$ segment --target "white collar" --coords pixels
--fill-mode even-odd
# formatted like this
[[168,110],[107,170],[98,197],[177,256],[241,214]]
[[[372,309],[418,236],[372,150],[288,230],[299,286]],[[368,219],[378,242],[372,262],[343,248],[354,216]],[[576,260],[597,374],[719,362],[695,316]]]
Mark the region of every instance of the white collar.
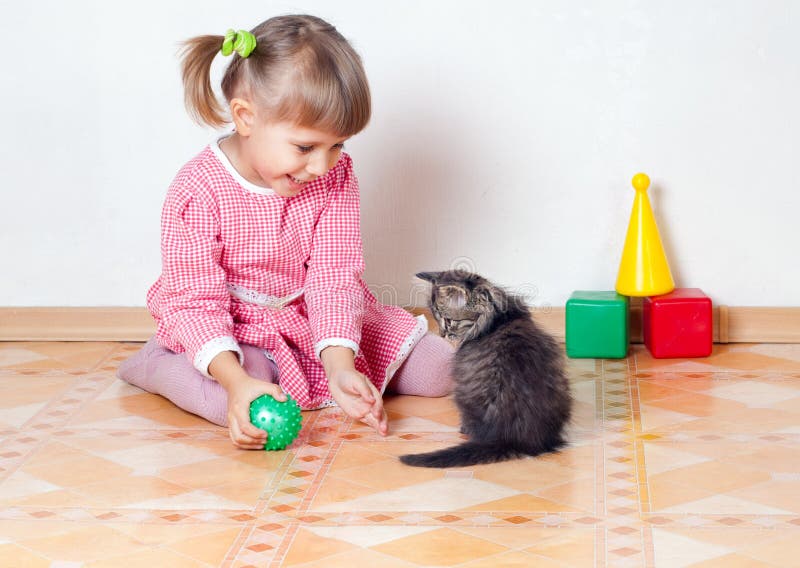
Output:
[[220,142],[225,139],[231,136],[234,132],[229,132],[219,136],[209,145],[211,150],[219,160],[223,166],[234,179],[238,183],[245,189],[258,194],[267,195],[273,195],[276,193],[272,189],[259,186],[247,180],[238,172],[220,147]]

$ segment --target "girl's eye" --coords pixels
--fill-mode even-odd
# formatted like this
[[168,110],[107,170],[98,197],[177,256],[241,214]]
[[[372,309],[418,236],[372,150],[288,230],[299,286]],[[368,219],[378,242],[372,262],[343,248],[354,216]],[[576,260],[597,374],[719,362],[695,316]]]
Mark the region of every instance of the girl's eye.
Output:
[[[304,154],[310,153],[314,150],[314,146],[296,145],[297,150],[301,153]],[[344,147],[344,143],[337,143],[332,146],[332,149],[338,151],[342,150]]]

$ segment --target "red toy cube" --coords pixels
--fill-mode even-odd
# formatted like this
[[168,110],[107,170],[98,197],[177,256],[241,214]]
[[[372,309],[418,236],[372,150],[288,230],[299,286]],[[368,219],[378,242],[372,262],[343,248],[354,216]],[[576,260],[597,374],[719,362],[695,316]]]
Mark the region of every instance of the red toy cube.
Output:
[[712,301],[699,288],[676,288],[673,292],[663,295],[644,298],[643,309],[643,328],[644,342],[654,358],[708,357],[712,351]]

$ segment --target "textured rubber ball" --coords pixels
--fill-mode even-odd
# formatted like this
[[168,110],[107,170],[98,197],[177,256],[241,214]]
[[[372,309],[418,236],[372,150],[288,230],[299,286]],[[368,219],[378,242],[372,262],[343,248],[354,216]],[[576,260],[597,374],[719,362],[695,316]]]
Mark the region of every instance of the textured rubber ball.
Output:
[[267,432],[267,442],[264,447],[265,450],[282,450],[292,443],[299,434],[302,424],[302,416],[301,411],[295,400],[288,396],[287,401],[279,402],[269,395],[263,395],[251,402],[250,409],[250,419],[253,425]]

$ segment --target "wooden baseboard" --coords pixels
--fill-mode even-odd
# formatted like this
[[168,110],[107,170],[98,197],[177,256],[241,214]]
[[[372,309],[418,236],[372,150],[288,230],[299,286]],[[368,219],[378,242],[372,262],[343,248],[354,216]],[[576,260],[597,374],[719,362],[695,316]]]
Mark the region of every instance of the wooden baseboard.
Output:
[[0,340],[5,341],[145,341],[155,333],[155,323],[146,308],[134,307],[0,307]]
[[[146,308],[119,307],[0,307],[0,341],[144,341],[153,335],[156,327]],[[800,307],[742,307],[714,306],[714,341],[718,343],[800,343]],[[534,319],[559,340],[564,341],[565,308],[537,308],[532,311]],[[631,342],[638,343],[642,342],[641,319],[642,308],[640,300],[632,300],[630,315]],[[420,308],[411,308],[411,313],[425,314],[427,310]]]

